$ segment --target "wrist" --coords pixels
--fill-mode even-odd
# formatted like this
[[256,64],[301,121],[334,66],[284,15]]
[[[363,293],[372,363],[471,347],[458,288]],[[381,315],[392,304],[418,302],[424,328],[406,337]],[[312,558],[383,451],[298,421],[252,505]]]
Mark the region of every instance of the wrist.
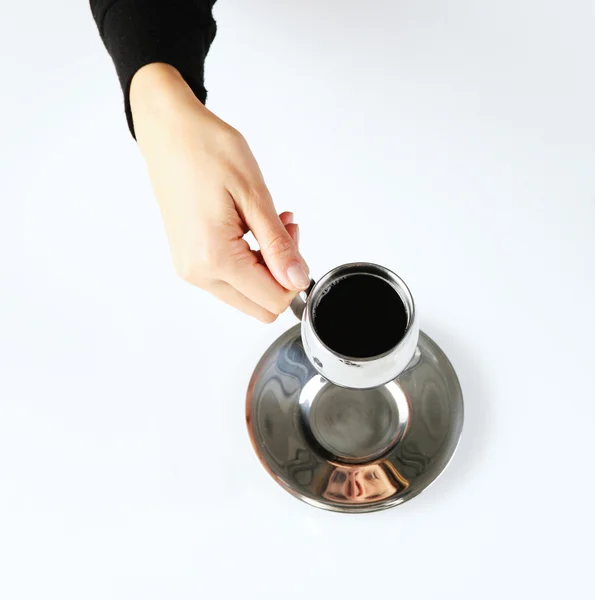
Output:
[[130,87],[130,104],[132,115],[136,125],[147,117],[152,119],[163,118],[176,114],[182,105],[197,102],[196,97],[179,72],[173,66],[163,63],[153,63],[144,66],[138,70],[132,79]]

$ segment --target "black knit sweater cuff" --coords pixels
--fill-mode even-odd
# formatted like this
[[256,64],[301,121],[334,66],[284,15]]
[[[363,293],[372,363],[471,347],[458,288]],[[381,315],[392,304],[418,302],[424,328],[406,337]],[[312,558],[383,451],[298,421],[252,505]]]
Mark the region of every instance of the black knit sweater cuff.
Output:
[[93,12],[103,41],[115,65],[124,95],[126,116],[131,133],[135,135],[130,103],[130,84],[135,73],[145,65],[158,62],[169,64],[177,69],[201,102],[205,102],[207,93],[204,84],[204,61],[216,32],[216,25],[212,15],[212,0],[117,0],[113,2],[92,2]]

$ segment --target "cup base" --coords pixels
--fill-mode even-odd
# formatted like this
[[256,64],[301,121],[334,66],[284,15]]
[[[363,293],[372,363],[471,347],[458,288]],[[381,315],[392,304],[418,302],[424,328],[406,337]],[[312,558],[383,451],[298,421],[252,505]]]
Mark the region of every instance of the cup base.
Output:
[[313,446],[317,443],[319,451],[333,461],[343,461],[356,464],[369,462],[385,454],[400,440],[407,427],[409,412],[407,398],[400,387],[393,382],[372,389],[362,390],[338,387],[319,375],[311,379],[303,388],[299,400],[303,420],[304,434],[310,436]]

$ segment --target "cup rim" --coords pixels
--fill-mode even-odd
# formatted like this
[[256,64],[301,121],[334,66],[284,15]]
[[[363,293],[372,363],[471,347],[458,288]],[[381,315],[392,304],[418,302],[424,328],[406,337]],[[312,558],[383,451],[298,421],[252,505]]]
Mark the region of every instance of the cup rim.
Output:
[[[352,262],[337,266],[329,271],[317,281],[308,296],[306,303],[306,318],[311,331],[317,342],[321,344],[326,350],[345,362],[359,364],[372,362],[386,357],[392,354],[404,345],[413,330],[416,319],[416,309],[412,293],[404,280],[391,270],[379,264],[368,262]],[[393,347],[381,354],[365,357],[351,357],[337,352],[328,346],[319,336],[314,324],[313,315],[313,305],[318,291],[328,285],[329,281],[339,276],[350,276],[352,275],[365,275],[374,276],[381,279],[393,287],[400,297],[407,314],[407,324],[402,337]]]

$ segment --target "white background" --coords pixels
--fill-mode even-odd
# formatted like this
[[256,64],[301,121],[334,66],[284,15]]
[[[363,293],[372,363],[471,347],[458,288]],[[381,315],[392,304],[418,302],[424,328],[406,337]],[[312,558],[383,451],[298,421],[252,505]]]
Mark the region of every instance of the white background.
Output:
[[593,598],[595,405],[595,6],[591,0],[416,1],[412,0],[220,0],[215,11],[220,30],[207,64],[208,106],[248,138],[280,210],[294,210],[302,231],[302,248],[315,276],[347,260],[373,260],[396,270],[411,285],[418,304],[422,327],[442,345],[459,373],[466,401],[466,423],[459,451],[441,479],[414,501],[386,512],[358,516],[325,513],[294,500],[271,480],[253,455],[244,424],[245,388],[260,354],[294,319],[286,314],[270,328],[249,320],[175,278],[159,214],[137,148],[127,132],[115,72],[98,36],[86,1],[1,2],[0,19],[0,596],[3,600],[293,598]]

